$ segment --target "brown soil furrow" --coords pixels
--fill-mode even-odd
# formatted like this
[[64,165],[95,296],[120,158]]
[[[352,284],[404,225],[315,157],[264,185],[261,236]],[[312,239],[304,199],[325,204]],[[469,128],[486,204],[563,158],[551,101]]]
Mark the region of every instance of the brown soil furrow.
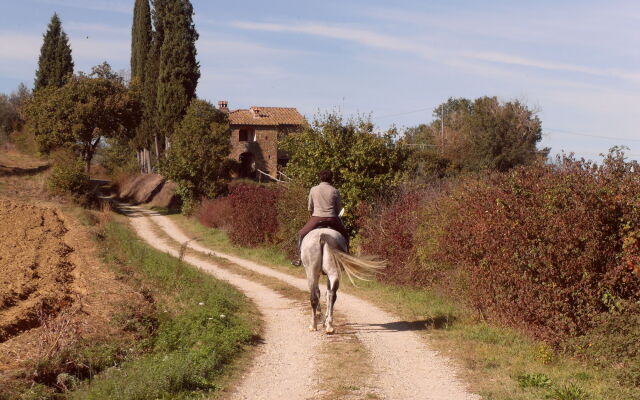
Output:
[[71,285],[73,281],[72,272],[75,267],[67,258],[74,250],[64,242],[64,236],[67,231],[63,221],[55,210],[15,201],[0,200],[0,276],[0,343],[22,332],[40,326],[40,313],[53,314],[71,302]]

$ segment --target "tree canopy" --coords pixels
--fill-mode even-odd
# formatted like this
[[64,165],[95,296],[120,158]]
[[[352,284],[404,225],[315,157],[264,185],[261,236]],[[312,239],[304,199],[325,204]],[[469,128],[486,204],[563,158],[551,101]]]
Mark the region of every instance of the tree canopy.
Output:
[[161,165],[161,172],[169,179],[175,182],[177,186],[176,192],[180,195],[184,203],[183,210],[190,213],[195,201],[204,196],[213,197],[218,194],[222,187],[222,180],[224,173],[224,161],[228,156],[230,149],[229,125],[227,115],[219,111],[207,101],[193,99],[184,118],[178,126],[172,138],[172,143]]
[[26,107],[29,128],[35,133],[41,152],[48,153],[59,147],[69,147],[75,150],[81,157],[89,171],[92,158],[102,138],[131,135],[132,127],[136,125],[139,114],[139,106],[138,95],[129,91],[125,85],[124,80],[113,72],[108,63],[93,68],[91,75],[81,74],[71,77],[68,83],[61,87],[47,87],[37,91]]
[[66,33],[63,31],[61,22],[57,14],[54,13],[48,26],[47,32],[45,33],[42,47],[40,53],[34,86],[34,91],[50,86],[61,87],[73,73],[74,67],[71,51]]
[[290,134],[283,138],[281,146],[291,156],[286,168],[287,175],[302,182],[307,188],[319,183],[318,174],[323,169],[331,169],[334,173],[334,186],[339,189],[347,212],[354,211],[357,203],[380,194],[383,190],[398,183],[403,176],[408,151],[396,141],[397,132],[393,129],[381,134],[374,133],[372,122],[362,118],[346,121],[334,114],[326,114],[315,120],[313,124],[300,133]]
[[548,150],[538,150],[536,146],[542,137],[541,122],[535,111],[531,110],[519,101],[501,102],[495,97],[482,97],[472,101],[464,98],[452,99],[434,109],[434,121],[428,125],[423,125],[407,130],[404,139],[406,143],[416,147],[412,161],[418,170],[431,175],[445,175],[462,171],[477,171],[485,169],[503,171],[544,158]]

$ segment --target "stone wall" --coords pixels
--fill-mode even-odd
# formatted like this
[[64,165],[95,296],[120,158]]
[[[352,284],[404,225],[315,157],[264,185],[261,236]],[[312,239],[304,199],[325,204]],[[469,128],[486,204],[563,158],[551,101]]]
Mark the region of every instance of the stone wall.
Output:
[[[241,162],[240,156],[244,153],[251,153],[253,156],[253,160],[256,169],[260,169],[275,178],[277,173],[278,154],[277,143],[278,131],[276,126],[239,126],[233,125],[231,131],[231,144],[232,148],[230,157]],[[248,141],[240,141],[240,130],[245,130],[248,135]]]

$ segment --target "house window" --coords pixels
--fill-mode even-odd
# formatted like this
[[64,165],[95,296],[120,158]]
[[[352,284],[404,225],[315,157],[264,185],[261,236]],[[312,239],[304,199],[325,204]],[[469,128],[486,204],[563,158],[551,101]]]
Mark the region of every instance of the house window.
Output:
[[255,140],[255,134],[254,130],[250,129],[240,129],[239,132],[239,141],[242,142],[254,142]]

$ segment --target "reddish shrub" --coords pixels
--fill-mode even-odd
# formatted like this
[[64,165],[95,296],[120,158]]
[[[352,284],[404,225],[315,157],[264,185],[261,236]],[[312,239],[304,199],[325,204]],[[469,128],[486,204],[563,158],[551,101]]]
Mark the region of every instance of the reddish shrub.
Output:
[[417,280],[417,278],[424,278],[418,274],[417,266],[415,234],[418,228],[420,211],[425,201],[433,196],[433,191],[425,190],[412,190],[404,189],[389,197],[381,198],[372,203],[361,203],[357,211],[358,218],[360,246],[363,253],[378,255],[388,261],[388,266],[383,274],[379,276],[380,280],[402,284],[408,284],[417,285],[426,282]]
[[229,194],[226,198],[231,210],[230,217],[225,222],[225,228],[231,241],[237,245],[254,247],[266,243],[272,243],[278,228],[276,203],[280,189],[273,185],[261,185],[246,183],[229,185]]
[[226,197],[219,197],[219,198],[203,200],[196,212],[196,216],[201,223],[207,227],[224,229],[232,215],[232,208],[229,199]]
[[446,224],[442,226],[443,235],[439,238],[437,260],[463,268],[469,283],[468,300],[485,315],[523,329],[538,338],[557,343],[568,337],[583,334],[593,325],[599,315],[613,309],[621,300],[640,300],[640,277],[638,273],[640,226],[640,176],[637,165],[624,162],[621,154],[614,153],[600,166],[566,157],[559,165],[523,167],[504,174],[494,174],[485,178],[472,180],[463,185],[448,199],[454,210]]
[[295,182],[289,182],[286,186],[282,187],[277,200],[278,231],[276,236],[276,240],[279,247],[291,257],[296,253],[296,248],[297,244],[296,239],[297,232],[302,228],[307,221],[310,214],[307,209],[308,190],[301,183]]

